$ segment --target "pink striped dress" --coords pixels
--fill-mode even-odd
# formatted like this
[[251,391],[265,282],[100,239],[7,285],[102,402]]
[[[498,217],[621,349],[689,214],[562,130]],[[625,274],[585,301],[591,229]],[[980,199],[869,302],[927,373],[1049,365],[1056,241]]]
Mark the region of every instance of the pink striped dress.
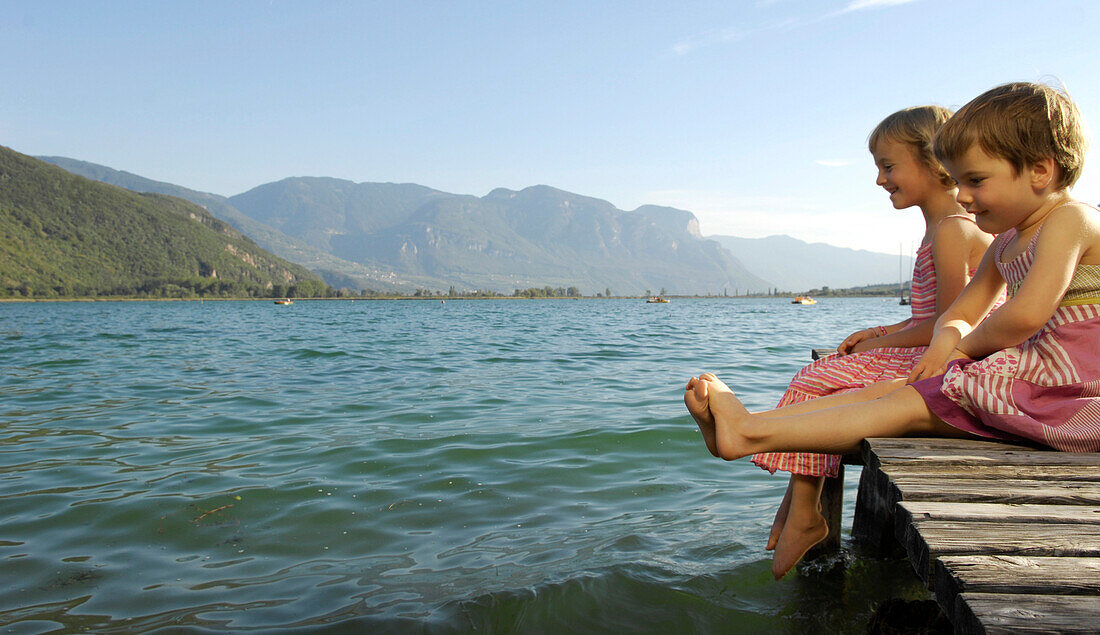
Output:
[[[836,354],[818,360],[800,370],[795,376],[779,402],[777,408],[833,394],[852,391],[882,381],[906,378],[925,352],[926,346],[913,347],[884,347],[842,356]],[[837,476],[841,456],[798,452],[770,452],[756,454],[751,457],[753,463],[773,473],[777,470],[813,476]],[[906,328],[913,328],[923,321],[934,317],[936,306],[936,278],[930,242],[918,247],[915,261],[911,291],[911,305],[912,319]]]
[[[980,436],[1008,440],[1036,442],[1062,451],[1085,452],[1100,451],[1100,334],[1100,265],[1079,265],[1058,308],[1043,327],[1020,345],[999,351],[979,360],[959,360],[950,364],[946,374],[912,383],[931,411],[954,427]],[[1004,233],[997,247],[998,268],[1007,284],[1010,295],[1018,289],[1033,262],[1037,233],[1024,253],[1007,263],[1001,263],[1001,254],[1016,230],[1011,229]]]

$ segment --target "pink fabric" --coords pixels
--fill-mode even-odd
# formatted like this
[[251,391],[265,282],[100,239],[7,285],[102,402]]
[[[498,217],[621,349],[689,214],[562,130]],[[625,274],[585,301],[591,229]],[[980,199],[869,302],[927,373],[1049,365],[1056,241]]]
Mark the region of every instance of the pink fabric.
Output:
[[[997,439],[1033,441],[1063,451],[1086,452],[1100,451],[1100,351],[1097,347],[1097,337],[1100,333],[1100,303],[1060,306],[1042,329],[1018,346],[999,351],[979,360],[961,360],[951,364],[946,374],[910,384],[921,394],[930,410],[950,425],[970,433]],[[1024,253],[1009,263],[1002,263],[998,252],[998,268],[1011,289],[1017,289],[1032,263],[1035,244],[1034,238]],[[1009,235],[1000,244],[1007,244]]]
[[[781,407],[833,394],[848,392],[882,381],[906,378],[924,353],[926,347],[892,347],[874,349],[844,356],[834,355],[820,359],[800,370],[795,376],[776,407]],[[839,455],[785,452],[757,453],[751,457],[753,463],[773,473],[777,470],[813,476],[837,476],[841,459]],[[907,328],[913,328],[922,321],[935,315],[936,291],[935,271],[930,244],[920,245],[915,259],[911,295],[912,320]]]

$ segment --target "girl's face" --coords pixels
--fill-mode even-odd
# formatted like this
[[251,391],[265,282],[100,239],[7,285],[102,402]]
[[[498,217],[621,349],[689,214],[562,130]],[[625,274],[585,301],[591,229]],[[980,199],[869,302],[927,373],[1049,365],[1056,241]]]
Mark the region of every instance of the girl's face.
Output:
[[1004,159],[991,157],[975,143],[961,156],[944,164],[958,185],[957,202],[974,215],[979,228],[988,233],[997,234],[1024,221],[1039,206],[1040,201],[1025,173],[1018,173],[1010,162]]
[[921,206],[934,194],[945,189],[936,174],[917,158],[916,153],[908,144],[887,139],[880,139],[871,151],[879,172],[875,182],[889,193],[891,202],[895,209],[904,209],[915,205]]

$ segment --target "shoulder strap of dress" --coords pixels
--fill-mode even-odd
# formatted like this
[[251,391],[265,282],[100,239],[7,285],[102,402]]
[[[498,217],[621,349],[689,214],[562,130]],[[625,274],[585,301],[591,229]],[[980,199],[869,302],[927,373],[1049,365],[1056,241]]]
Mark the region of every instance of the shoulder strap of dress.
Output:
[[[1001,241],[997,248],[996,256],[999,263],[1002,259],[1001,256],[1007,244],[1017,233],[1016,229],[1013,227],[1000,234],[997,239]],[[1045,219],[1043,223],[1039,226],[1028,243],[1025,252],[1029,252],[1033,250],[1038,242],[1038,238],[1045,224]],[[1071,204],[1079,203],[1091,208],[1100,211],[1100,209],[1086,203],[1074,200],[1069,200],[1053,208],[1052,211]]]
[[999,242],[996,246],[995,258],[996,262],[1001,263],[1003,252],[1013,236],[1017,233],[1016,229],[1012,227],[1003,232],[994,239]]
[[976,221],[971,217],[967,215],[963,214],[954,214],[943,217],[937,224],[937,227],[944,221],[951,218],[960,218],[976,224]]

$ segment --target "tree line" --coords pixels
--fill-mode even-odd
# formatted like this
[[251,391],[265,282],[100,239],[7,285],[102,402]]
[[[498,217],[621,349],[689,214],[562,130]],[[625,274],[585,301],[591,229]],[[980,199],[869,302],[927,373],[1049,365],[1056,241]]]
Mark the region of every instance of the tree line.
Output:
[[15,284],[0,285],[0,298],[13,299],[115,298],[160,298],[183,299],[216,298],[279,298],[283,297],[310,298],[337,297],[337,290],[318,280],[304,280],[288,285],[275,284],[269,285],[237,280],[199,277],[151,279],[139,282],[123,281],[113,284],[100,285],[68,282],[53,284],[26,282]]

